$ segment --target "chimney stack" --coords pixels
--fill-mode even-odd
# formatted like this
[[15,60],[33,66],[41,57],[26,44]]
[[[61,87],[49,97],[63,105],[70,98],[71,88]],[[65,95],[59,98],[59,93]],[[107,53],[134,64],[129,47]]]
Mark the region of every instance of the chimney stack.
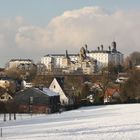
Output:
[[103,52],[103,45],[101,45],[101,49]]

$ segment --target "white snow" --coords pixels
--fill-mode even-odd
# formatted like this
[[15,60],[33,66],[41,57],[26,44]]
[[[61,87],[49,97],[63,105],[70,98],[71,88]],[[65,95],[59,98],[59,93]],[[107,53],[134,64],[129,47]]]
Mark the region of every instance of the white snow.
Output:
[[4,122],[0,121],[0,126],[3,130],[3,136],[0,140],[139,140],[140,138],[140,104],[127,104],[125,105],[110,105],[98,106],[84,107],[77,110],[74,110],[61,113],[62,114],[41,115],[34,117],[25,117],[27,118],[21,120],[11,121]]
[[45,88],[43,88],[43,93],[49,96],[58,96],[58,93],[55,92],[50,90],[51,89]]

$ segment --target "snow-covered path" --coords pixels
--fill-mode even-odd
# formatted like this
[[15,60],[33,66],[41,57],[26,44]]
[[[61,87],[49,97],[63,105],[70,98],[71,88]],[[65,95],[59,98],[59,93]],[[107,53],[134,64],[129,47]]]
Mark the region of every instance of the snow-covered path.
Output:
[[84,107],[77,110],[70,111],[61,113],[62,114],[57,114],[37,116],[29,119],[13,121],[9,122],[1,122],[0,125],[3,129],[3,136],[0,140],[139,140],[140,138],[140,104],[128,104],[126,105],[116,105],[100,106]]

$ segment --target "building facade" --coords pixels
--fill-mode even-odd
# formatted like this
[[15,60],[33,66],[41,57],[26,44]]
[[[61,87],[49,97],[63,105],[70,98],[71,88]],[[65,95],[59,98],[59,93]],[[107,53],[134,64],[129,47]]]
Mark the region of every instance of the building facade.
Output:
[[113,47],[110,47],[109,45],[108,50],[104,50],[104,48],[102,44],[100,48],[99,46],[98,49],[90,52],[86,54],[88,55],[86,56],[90,56],[89,57],[94,59],[97,60],[97,65],[99,70],[104,67],[105,67],[109,66],[107,65],[111,63],[115,65],[115,66],[120,65],[124,64],[123,63],[123,54],[117,50],[117,46],[116,42],[112,42],[111,46]]
[[34,65],[33,60],[27,59],[12,59],[7,63],[6,68],[7,69],[14,68],[18,68],[23,69],[24,68],[26,70],[31,69],[29,68],[33,67],[33,63]]
[[108,50],[105,50],[103,45],[102,45],[96,49],[98,50],[88,51],[87,46],[86,44],[84,49],[84,47],[83,46],[80,50],[80,53],[78,54],[68,54],[66,50],[66,54],[53,54],[45,55],[45,56],[41,58],[41,63],[45,65],[46,67],[46,69],[51,70],[57,68],[69,68],[69,71],[80,69],[82,69],[83,73],[92,73],[97,71],[97,68],[99,72],[103,67],[107,67],[110,63],[114,64],[115,66],[124,64],[123,63],[123,54],[117,50],[117,45],[115,41],[113,43],[112,41],[111,48],[109,45]]
[[51,113],[59,111],[60,98],[58,94],[52,91],[47,88],[28,88],[24,90],[22,90],[16,93],[15,98],[13,100],[15,104],[16,102],[17,112],[22,113]]
[[[45,65],[47,69],[49,69],[51,64],[53,64],[54,68],[64,68],[65,67],[64,64],[64,58],[66,57],[65,54],[47,54],[49,55],[45,55],[45,56],[41,58],[41,63]],[[76,62],[78,58],[78,54],[69,54],[69,56],[70,60],[75,62],[75,60]]]

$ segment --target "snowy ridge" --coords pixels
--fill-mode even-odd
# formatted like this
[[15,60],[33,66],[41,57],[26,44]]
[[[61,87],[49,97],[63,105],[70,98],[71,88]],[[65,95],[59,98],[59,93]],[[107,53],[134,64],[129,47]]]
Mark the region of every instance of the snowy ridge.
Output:
[[8,122],[4,123],[5,122],[1,122],[0,125],[3,129],[3,136],[0,140],[106,140],[139,140],[140,138],[140,104],[127,104],[125,105],[116,105],[100,106],[84,107],[77,110],[70,111],[59,114],[44,115],[26,119]]

